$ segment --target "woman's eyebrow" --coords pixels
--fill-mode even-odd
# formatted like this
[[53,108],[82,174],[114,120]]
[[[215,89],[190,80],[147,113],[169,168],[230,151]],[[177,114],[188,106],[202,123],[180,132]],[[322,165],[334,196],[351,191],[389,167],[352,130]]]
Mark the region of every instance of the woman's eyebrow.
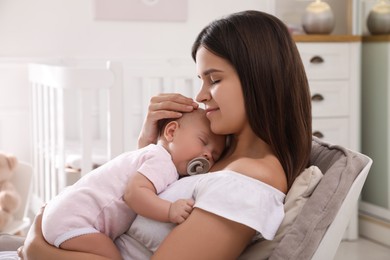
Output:
[[217,72],[222,72],[224,71],[220,70],[214,68],[210,68],[212,69],[205,70],[202,74],[203,76],[207,76],[212,73]]

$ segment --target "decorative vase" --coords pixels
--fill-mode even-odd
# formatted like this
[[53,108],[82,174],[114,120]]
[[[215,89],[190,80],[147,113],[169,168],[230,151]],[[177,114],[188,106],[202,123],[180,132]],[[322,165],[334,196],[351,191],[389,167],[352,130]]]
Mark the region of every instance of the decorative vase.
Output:
[[316,1],[309,4],[306,8],[304,13],[302,17],[302,24],[304,31],[308,34],[327,34],[331,33],[334,28],[335,24],[333,12],[328,4],[320,0],[316,0]]
[[389,34],[390,32],[390,5],[387,1],[383,0],[379,0],[372,8],[369,13],[367,20],[367,27],[370,33],[374,35],[377,34]]

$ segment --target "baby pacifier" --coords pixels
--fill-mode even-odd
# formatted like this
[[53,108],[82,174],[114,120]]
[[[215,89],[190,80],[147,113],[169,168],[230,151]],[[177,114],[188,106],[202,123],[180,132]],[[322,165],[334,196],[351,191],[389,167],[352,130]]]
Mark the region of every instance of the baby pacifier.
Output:
[[198,157],[193,159],[188,163],[187,168],[187,173],[190,175],[200,174],[208,172],[210,168],[210,163],[206,158],[202,157]]

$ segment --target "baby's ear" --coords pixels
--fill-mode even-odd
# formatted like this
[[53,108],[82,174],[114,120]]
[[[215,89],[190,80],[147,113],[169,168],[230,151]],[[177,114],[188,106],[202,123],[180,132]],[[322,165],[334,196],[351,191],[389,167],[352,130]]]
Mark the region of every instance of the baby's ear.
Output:
[[164,135],[165,139],[169,142],[173,141],[175,132],[178,128],[179,127],[179,123],[176,121],[171,121],[165,126],[164,131]]

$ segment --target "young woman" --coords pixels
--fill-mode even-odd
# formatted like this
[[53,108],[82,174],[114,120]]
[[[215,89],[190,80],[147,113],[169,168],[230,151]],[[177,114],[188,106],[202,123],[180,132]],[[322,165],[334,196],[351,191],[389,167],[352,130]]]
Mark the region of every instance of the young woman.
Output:
[[[214,21],[201,31],[193,45],[192,56],[196,63],[198,75],[202,82],[196,101],[204,104],[212,131],[217,134],[230,135],[230,145],[224,156],[211,169],[212,173],[193,179],[196,184],[193,193],[196,202],[192,212],[186,221],[174,228],[161,244],[151,259],[236,259],[250,242],[260,236],[268,239],[272,239],[283,217],[283,204],[284,196],[298,174],[307,166],[311,149],[311,106],[309,90],[306,75],[297,49],[285,25],[279,20],[271,15],[257,11],[244,11]],[[149,112],[139,139],[139,146],[144,146],[157,141],[157,122],[164,118],[179,118],[182,112],[190,111],[197,108],[197,104],[191,99],[177,94],[164,94],[152,98],[149,108]],[[58,259],[97,259],[90,255],[81,255],[77,252],[62,251],[47,245],[42,239],[40,228],[40,214],[28,237],[24,247],[19,252],[20,256],[29,259],[40,259],[54,257]],[[130,259],[123,254],[124,259]]]

